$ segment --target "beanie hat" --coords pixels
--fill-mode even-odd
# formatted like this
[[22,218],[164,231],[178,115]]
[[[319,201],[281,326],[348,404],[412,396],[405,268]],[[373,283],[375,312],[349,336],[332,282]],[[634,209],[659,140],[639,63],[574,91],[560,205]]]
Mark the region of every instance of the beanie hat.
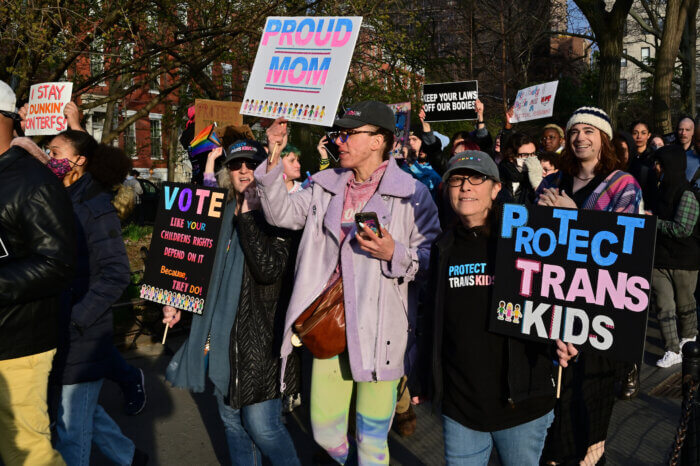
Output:
[[543,132],[546,130],[551,129],[555,130],[559,135],[562,138],[566,137],[565,136],[564,131],[559,125],[552,123],[548,124],[543,127]]
[[587,124],[595,127],[607,135],[610,140],[613,136],[613,132],[610,119],[606,112],[601,109],[594,107],[582,107],[574,111],[567,124],[566,131],[568,133],[572,126],[578,124]]

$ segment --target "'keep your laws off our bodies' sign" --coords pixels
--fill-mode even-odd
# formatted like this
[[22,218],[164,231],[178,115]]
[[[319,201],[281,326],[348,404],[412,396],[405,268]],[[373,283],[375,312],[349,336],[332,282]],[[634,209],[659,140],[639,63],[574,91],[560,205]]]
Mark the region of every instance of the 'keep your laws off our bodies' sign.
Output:
[[478,118],[475,107],[478,96],[478,81],[463,81],[459,82],[425,84],[423,87],[423,107],[426,115],[425,122],[472,120]]
[[641,361],[645,341],[656,230],[656,217],[608,212],[506,204],[503,208],[502,221],[499,232],[493,299],[489,310],[490,330],[508,336],[545,341],[561,339],[587,351],[595,351],[612,359],[633,362]]
[[332,127],[362,22],[362,17],[269,17],[267,19],[243,101],[241,114],[269,118],[283,117],[291,121]]

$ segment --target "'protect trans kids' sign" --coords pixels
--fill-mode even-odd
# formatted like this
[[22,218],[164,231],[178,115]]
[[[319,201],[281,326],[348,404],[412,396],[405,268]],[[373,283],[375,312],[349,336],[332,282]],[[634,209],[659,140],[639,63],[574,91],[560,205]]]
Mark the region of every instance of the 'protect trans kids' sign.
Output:
[[291,121],[326,126],[332,126],[343,89],[363,17],[268,17],[266,23],[241,108],[241,114],[274,119],[283,117]]
[[163,184],[163,192],[160,198],[149,251],[149,257],[140,292],[140,298],[199,314],[202,314],[214,263],[217,244],[226,201],[226,191],[218,188],[208,188],[198,185],[167,182]]
[[504,204],[498,239],[496,267],[492,302],[489,311],[490,331],[514,337],[546,341],[559,339],[573,344],[586,351],[594,351],[616,360],[637,362],[641,360],[645,341],[656,230],[656,217],[609,212]]

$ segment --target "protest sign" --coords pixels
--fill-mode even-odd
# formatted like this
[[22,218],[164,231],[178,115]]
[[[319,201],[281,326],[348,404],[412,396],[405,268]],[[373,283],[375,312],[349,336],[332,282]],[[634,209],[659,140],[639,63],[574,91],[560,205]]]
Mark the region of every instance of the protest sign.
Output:
[[535,119],[550,117],[552,116],[558,81],[553,81],[519,90],[513,105],[514,114],[510,119],[511,124]]
[[476,101],[478,98],[478,81],[464,81],[461,82],[425,84],[423,87],[423,107],[426,115],[425,122],[473,120],[477,118],[475,107]]
[[69,82],[53,82],[33,85],[30,88],[25,130],[26,136],[45,135],[54,135],[59,133],[68,129],[67,121],[64,115],[64,107],[71,99],[73,83]]
[[160,198],[149,253],[149,257],[140,292],[141,298],[198,314],[202,313],[209,285],[225,203],[226,190],[216,188],[206,188],[198,185],[166,182],[163,186],[163,192]]
[[216,122],[218,128],[224,128],[227,126],[239,126],[243,124],[242,117],[240,113],[241,106],[241,102],[218,101],[203,99],[195,99],[195,134],[198,134],[208,126]]
[[403,103],[389,104],[388,106],[391,108],[395,115],[396,122],[395,131],[395,142],[399,143],[398,149],[400,149],[408,145],[408,142],[410,134],[410,124],[411,102],[405,102]]
[[298,122],[324,126],[332,126],[362,22],[362,17],[268,17],[266,23],[243,101],[242,114],[274,119],[279,117]]
[[[595,351],[615,360],[640,362],[644,348],[656,230],[656,217],[608,212],[507,204],[503,207],[502,222],[499,232],[493,299],[489,310],[490,330],[507,336],[545,341],[561,339],[587,351]],[[450,282],[469,278],[451,274]]]

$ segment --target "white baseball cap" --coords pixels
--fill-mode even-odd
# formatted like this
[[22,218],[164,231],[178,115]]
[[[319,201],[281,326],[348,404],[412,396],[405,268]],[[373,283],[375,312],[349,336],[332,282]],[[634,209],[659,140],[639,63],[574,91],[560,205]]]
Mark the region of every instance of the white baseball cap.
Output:
[[14,92],[10,86],[6,83],[4,81],[0,81],[0,111],[4,112],[15,113],[17,112],[16,103],[16,96]]

